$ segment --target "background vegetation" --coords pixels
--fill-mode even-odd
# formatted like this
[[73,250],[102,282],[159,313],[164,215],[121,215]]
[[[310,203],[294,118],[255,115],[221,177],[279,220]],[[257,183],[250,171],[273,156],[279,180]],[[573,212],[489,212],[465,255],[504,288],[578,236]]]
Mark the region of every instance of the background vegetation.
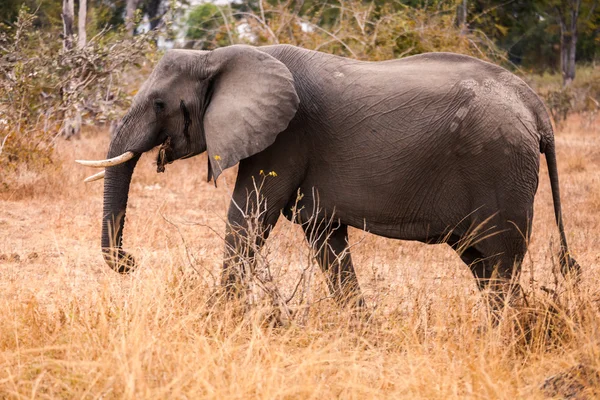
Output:
[[[136,87],[165,48],[173,46],[207,49],[238,43],[263,44],[287,43],[363,60],[385,60],[431,51],[448,51],[466,54],[501,64],[526,78],[544,98],[557,122],[564,119],[570,111],[597,112],[600,98],[600,76],[596,63],[600,55],[600,8],[597,0],[539,0],[535,1],[447,0],[346,1],[258,0],[214,4],[209,2],[192,5],[188,1],[140,0],[105,1],[101,0],[67,0],[52,2],[10,0],[0,11],[0,87],[3,91],[0,109],[0,165],[14,169],[23,164],[33,167],[37,163],[48,164],[56,137],[77,135],[83,124],[109,124],[117,120],[127,106]],[[132,67],[146,67],[143,73],[130,71]],[[6,188],[7,179],[0,178]]]

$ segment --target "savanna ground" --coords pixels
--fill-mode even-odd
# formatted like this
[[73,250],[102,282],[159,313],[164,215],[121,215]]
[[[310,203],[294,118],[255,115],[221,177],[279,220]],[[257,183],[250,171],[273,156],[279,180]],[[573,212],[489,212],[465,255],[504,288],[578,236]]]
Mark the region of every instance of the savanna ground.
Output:
[[18,171],[13,189],[1,193],[0,202],[0,394],[2,398],[281,398],[592,398],[600,394],[600,131],[598,122],[574,115],[556,133],[564,215],[572,251],[583,268],[583,278],[577,290],[571,289],[561,277],[555,278],[557,233],[545,163],[543,157],[532,239],[521,279],[527,302],[507,310],[499,326],[490,325],[483,300],[468,269],[448,247],[389,240],[353,230],[351,236],[355,264],[371,313],[363,319],[337,307],[324,290],[323,276],[313,262],[300,229],[282,218],[263,253],[284,296],[291,296],[302,272],[306,279],[290,305],[296,312],[290,327],[283,328],[269,324],[270,305],[258,302],[246,312],[216,298],[223,246],[224,220],[236,171],[230,170],[220,179],[218,189],[206,182],[206,157],[201,156],[169,165],[165,174],[155,174],[155,153],[143,155],[133,178],[124,241],[139,261],[138,271],[124,277],[107,268],[99,250],[102,183],[82,184],[83,178],[95,171],[74,164],[71,160],[103,158],[109,139],[105,131],[84,130],[83,139],[58,143],[55,164],[42,173]]

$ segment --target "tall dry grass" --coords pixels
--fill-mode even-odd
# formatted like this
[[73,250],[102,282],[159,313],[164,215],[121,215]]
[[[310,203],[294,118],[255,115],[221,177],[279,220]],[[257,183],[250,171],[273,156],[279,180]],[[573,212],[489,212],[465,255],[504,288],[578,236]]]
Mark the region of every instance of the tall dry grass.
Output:
[[284,298],[291,296],[302,272],[312,279],[302,303],[292,301],[292,326],[283,329],[271,323],[272,308],[264,295],[248,310],[244,304],[220,301],[218,283],[223,247],[224,220],[236,171],[227,171],[216,189],[206,182],[206,160],[203,156],[169,165],[165,174],[155,174],[154,154],[143,155],[133,178],[124,245],[138,257],[139,271],[123,277],[106,268],[99,250],[102,185],[80,183],[90,170],[73,165],[72,159],[103,157],[109,140],[106,133],[88,131],[85,140],[60,143],[55,164],[43,174],[20,170],[0,195],[0,355],[0,398],[485,398],[592,398],[599,395],[600,341],[599,279],[600,257],[600,136],[596,125],[589,126],[574,116],[557,136],[563,205],[571,248],[583,268],[583,280],[576,291],[555,275],[557,236],[546,169],[542,166],[539,192],[536,199],[533,237],[521,279],[527,301],[506,310],[499,326],[493,326],[470,272],[449,247],[388,240],[352,230],[353,258],[371,312],[364,318],[339,308],[327,295],[323,277],[315,266],[301,230],[282,218],[262,253]]

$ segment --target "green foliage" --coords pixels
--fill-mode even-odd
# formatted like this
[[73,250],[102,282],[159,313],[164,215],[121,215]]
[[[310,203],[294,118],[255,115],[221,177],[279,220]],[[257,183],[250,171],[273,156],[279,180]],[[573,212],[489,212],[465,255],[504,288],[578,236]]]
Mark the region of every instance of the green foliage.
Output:
[[201,39],[205,37],[206,33],[218,29],[224,22],[221,16],[221,12],[217,6],[211,3],[205,3],[193,8],[188,17],[187,22],[188,29],[187,27],[186,37],[190,39]]
[[116,31],[125,24],[125,11],[126,1],[122,0],[113,1],[97,0],[88,0],[88,12],[87,25],[86,29],[89,35],[94,35],[106,29]]
[[32,23],[34,27],[44,29],[52,26],[61,25],[62,1],[24,0],[3,0],[0,10],[0,30],[3,30],[1,23],[5,26],[13,25],[18,19],[20,10],[25,7],[29,10],[35,10],[37,18]]
[[108,36],[102,32],[93,37],[83,48],[63,49],[60,29],[49,29],[42,30],[34,28],[37,18],[23,7],[13,28],[0,33],[0,91],[2,95],[0,109],[0,164],[3,169],[25,163],[29,165],[49,163],[55,138],[68,127],[63,123],[77,118],[92,122],[102,122],[116,118],[129,104],[131,95],[124,91],[121,79],[128,68],[151,58],[154,54],[152,37],[147,35],[128,38],[123,31]]
[[210,3],[204,3],[193,8],[188,17],[186,23],[186,39],[193,41],[194,48],[207,50],[222,46],[227,46],[228,42],[227,27],[223,18],[224,10],[220,9],[217,5]]
[[[503,1],[487,0],[469,0],[469,27],[483,32],[501,48],[506,51],[510,61],[526,69],[542,72],[546,70],[558,70],[560,66],[560,27],[557,21],[557,14],[559,10],[564,13],[573,2],[565,0],[538,0],[534,1],[526,0]],[[600,4],[595,0],[582,0],[578,28],[577,57],[579,61],[590,62],[600,57]]]

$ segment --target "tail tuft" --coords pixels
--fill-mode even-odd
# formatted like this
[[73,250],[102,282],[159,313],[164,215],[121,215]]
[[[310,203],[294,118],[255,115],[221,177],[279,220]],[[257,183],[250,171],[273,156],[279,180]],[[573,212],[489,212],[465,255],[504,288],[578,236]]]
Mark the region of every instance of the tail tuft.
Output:
[[578,282],[581,277],[581,267],[576,260],[572,257],[563,249],[560,253],[560,257],[561,271],[562,275],[566,278],[570,277],[575,278]]
[[558,173],[554,140],[543,143],[543,149],[545,153],[550,181],[556,221],[559,230],[560,244],[560,262],[562,275],[566,278],[572,277],[579,281],[581,274],[581,268],[574,258],[570,256],[567,241],[562,214],[560,197]]

